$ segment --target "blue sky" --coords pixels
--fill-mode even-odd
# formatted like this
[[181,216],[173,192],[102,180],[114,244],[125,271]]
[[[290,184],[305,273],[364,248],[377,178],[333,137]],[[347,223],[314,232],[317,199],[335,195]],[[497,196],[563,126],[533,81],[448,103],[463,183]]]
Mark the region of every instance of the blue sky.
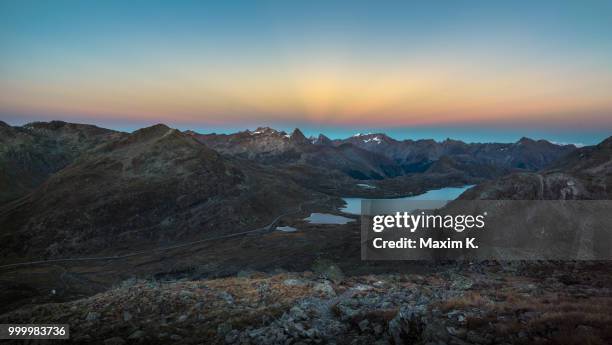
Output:
[[612,1],[447,1],[427,2],[399,1],[320,1],[298,2],[276,1],[0,1],[0,119],[14,124],[53,119],[91,123],[116,128],[132,128],[160,122],[176,127],[223,131],[267,125],[284,129],[300,127],[309,133],[322,132],[334,137],[359,131],[385,131],[407,136],[443,138],[450,137],[473,141],[512,141],[524,135],[568,142],[597,143],[612,131]]

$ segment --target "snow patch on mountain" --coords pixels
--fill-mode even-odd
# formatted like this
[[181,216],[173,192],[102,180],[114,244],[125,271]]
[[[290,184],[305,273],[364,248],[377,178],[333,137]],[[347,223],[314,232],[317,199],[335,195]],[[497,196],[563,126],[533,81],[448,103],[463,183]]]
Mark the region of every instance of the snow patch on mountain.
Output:
[[372,142],[376,142],[376,144],[380,144],[382,141],[382,139],[378,137],[374,137],[372,138],[364,139],[363,142],[366,143]]
[[578,148],[581,148],[587,145],[584,144],[582,143],[573,143],[561,142],[551,141],[552,144],[558,145],[560,146],[573,145]]

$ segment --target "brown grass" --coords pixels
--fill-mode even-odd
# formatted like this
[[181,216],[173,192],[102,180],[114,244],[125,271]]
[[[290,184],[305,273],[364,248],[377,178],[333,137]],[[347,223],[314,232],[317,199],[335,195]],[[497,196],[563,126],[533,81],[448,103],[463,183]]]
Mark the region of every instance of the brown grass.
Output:
[[[492,326],[490,330],[499,336],[510,336],[522,331],[532,335],[543,335],[554,343],[570,345],[579,344],[612,344],[612,297],[601,297],[579,298],[568,295],[550,294],[535,297],[522,294],[510,290],[491,292],[490,297],[477,292],[469,292],[460,297],[451,299],[438,303],[437,307],[444,312],[455,310],[468,310],[474,308],[481,310],[482,314],[467,317],[467,328],[474,330]],[[521,322],[521,315],[531,311],[530,318],[524,318]],[[497,319],[501,315],[506,316],[502,319]]]
[[479,292],[469,291],[460,297],[449,299],[441,302],[434,306],[445,312],[453,310],[458,310],[475,307],[481,308],[492,302],[481,295]]

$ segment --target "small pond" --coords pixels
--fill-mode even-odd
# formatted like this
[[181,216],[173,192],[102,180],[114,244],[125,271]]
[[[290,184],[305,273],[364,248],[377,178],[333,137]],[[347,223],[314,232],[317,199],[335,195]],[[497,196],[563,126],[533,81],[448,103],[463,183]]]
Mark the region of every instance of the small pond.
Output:
[[304,219],[310,223],[315,224],[341,224],[339,225],[345,224],[352,221],[353,223],[354,219],[336,215],[323,213],[311,213],[310,216]]

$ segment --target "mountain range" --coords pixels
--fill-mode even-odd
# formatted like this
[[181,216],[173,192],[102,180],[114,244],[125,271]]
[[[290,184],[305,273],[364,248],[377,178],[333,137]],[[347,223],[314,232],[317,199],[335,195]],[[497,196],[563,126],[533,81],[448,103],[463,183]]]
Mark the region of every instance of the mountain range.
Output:
[[462,199],[498,200],[612,200],[612,136],[597,145],[580,148],[575,150],[541,170],[533,172],[516,172],[481,184],[467,191],[462,195]]
[[160,124],[127,133],[92,126],[55,121],[14,127],[0,122],[0,203],[0,223],[4,258],[62,257],[76,254],[118,251],[235,233],[268,225],[276,216],[308,207],[332,208],[342,204],[340,196],[361,195],[380,197],[417,194],[431,188],[479,183],[513,173],[526,176],[544,168],[560,158],[579,151],[572,145],[556,145],[544,140],[536,141],[524,138],[515,143],[470,144],[450,139],[440,142],[429,140],[395,140],[383,134],[368,134],[333,140],[321,135],[316,138],[306,138],[298,128],[290,134],[265,127],[231,134],[201,134],[191,131],[182,132]]
[[577,147],[571,145],[557,145],[544,140],[535,141],[527,138],[522,138],[515,143],[506,144],[494,143],[469,143],[448,139],[442,142],[431,140],[408,140],[398,141],[384,134],[357,134],[349,138],[332,140],[323,135],[308,140],[298,128],[289,134],[264,127],[253,131],[248,131],[231,134],[215,134],[201,135],[191,132],[195,137],[221,153],[243,156],[267,163],[288,162],[310,164],[322,164],[328,168],[339,170],[356,179],[385,179],[415,173],[458,170],[476,177],[489,177],[501,175],[514,170],[539,170]]
[[[9,185],[18,182],[20,189],[9,189],[4,198],[22,195],[0,207],[0,221],[5,250],[2,255],[57,257],[69,253],[97,252],[109,248],[116,250],[126,244],[131,248],[140,244],[163,243],[167,241],[228,232],[250,226],[261,226],[271,218],[293,207],[312,193],[288,180],[280,184],[273,173],[247,161],[225,157],[186,134],[163,125],[150,126],[130,134],[108,131],[89,126],[55,123],[26,125],[22,128],[4,127],[11,135],[3,146],[3,178]],[[90,130],[97,136],[87,137]],[[109,140],[100,140],[104,136]]]
[[[343,225],[312,224],[304,219],[314,212],[339,213],[343,196],[383,198],[419,194],[430,189],[477,184],[462,195],[459,199],[610,199],[612,187],[612,137],[595,146],[580,148],[524,138],[514,143],[469,144],[453,140],[438,142],[431,140],[395,140],[383,134],[363,134],[344,139],[331,139],[323,136],[307,139],[299,129],[289,133],[267,128],[230,134],[203,134],[173,129],[161,124],[126,133],[92,126],[54,121],[12,127],[0,121],[0,214],[1,264],[68,258],[106,258],[96,261],[45,262],[30,266],[13,266],[0,272],[0,299],[4,312],[24,305],[67,301],[104,291],[127,279],[202,279],[233,276],[242,271],[272,272],[276,270],[343,272],[348,275],[367,274],[374,282],[384,278],[374,274],[414,267],[405,262],[369,263],[360,260],[360,225],[358,217]],[[298,228],[297,232],[272,231],[277,225]]]

